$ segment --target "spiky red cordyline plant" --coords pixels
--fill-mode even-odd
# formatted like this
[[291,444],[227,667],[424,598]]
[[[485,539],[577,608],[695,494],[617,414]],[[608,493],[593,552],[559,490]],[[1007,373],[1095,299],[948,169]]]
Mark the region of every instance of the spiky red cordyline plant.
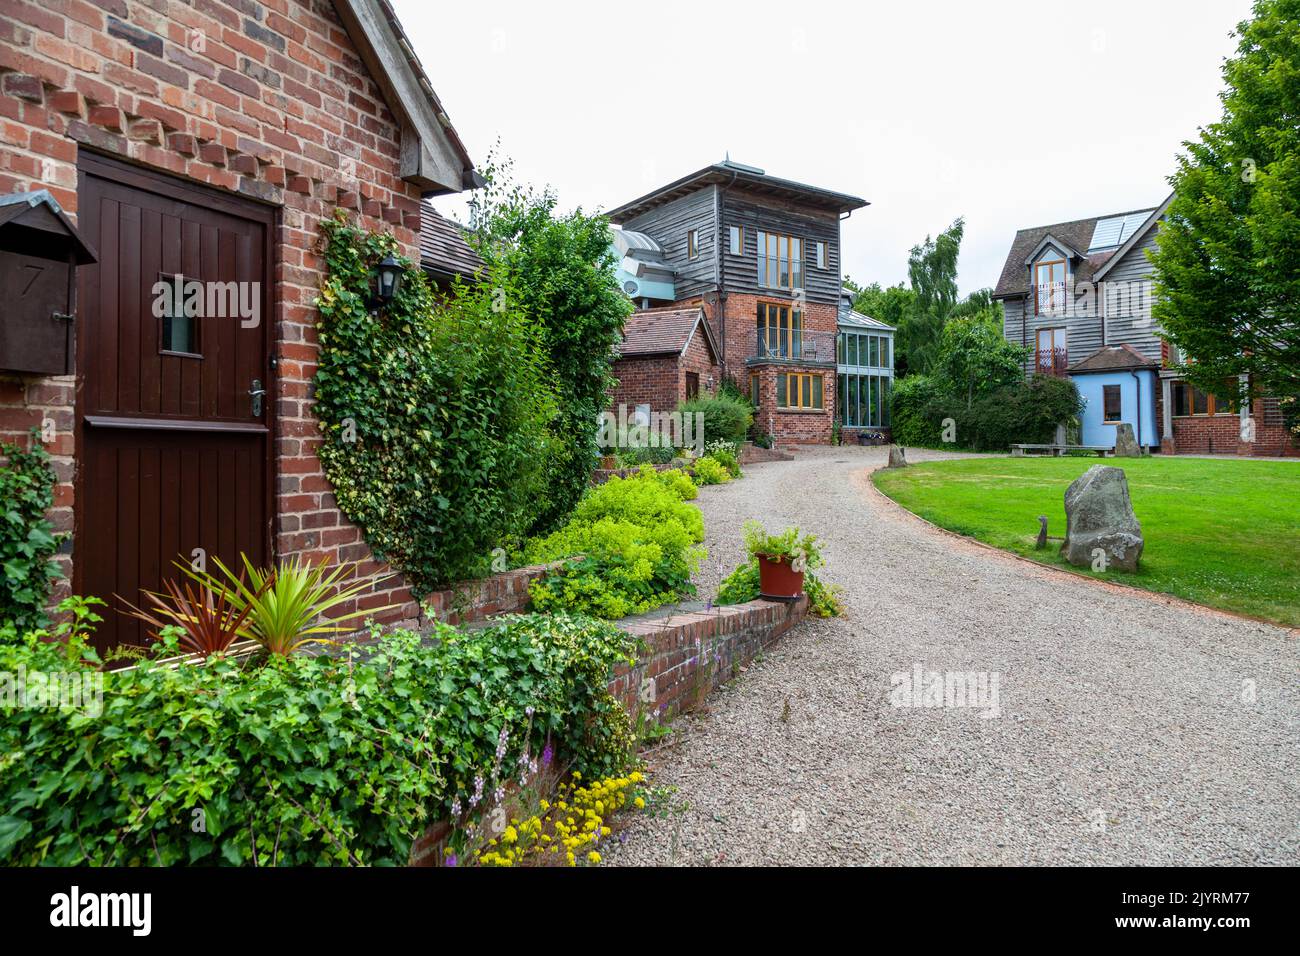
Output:
[[[225,652],[236,640],[250,637],[244,625],[252,608],[240,605],[238,588],[224,583],[219,590],[206,583],[199,583],[197,590],[187,581],[183,586],[169,579],[164,582],[167,595],[145,591],[145,596],[156,606],[154,611],[146,611],[118,597],[131,610],[123,612],[160,630],[167,626],[178,626],[182,632],[179,644],[187,650],[206,656]],[[270,582],[265,582],[256,592],[259,596]]]

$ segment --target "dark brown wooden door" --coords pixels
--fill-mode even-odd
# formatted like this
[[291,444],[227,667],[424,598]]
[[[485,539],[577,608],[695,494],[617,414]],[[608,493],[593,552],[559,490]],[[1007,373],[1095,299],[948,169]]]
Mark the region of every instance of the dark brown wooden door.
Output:
[[[142,590],[161,591],[163,579],[183,576],[174,563],[216,558],[237,568],[241,552],[260,564],[270,557],[271,507],[269,328],[272,322],[269,242],[274,214],[264,207],[92,156],[80,162],[79,224],[99,250],[99,263],[80,269],[78,309],[78,463],[74,589],[107,600],[112,608],[96,634],[99,647],[148,643],[143,625],[117,612],[119,596],[144,607]],[[159,301],[158,282],[166,282],[181,295]]]

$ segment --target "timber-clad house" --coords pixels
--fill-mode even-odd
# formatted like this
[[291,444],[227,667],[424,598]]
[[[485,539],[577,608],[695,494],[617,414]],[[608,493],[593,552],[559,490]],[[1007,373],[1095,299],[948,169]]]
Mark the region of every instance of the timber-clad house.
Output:
[[[756,427],[782,442],[830,443],[837,411],[838,372],[837,353],[843,317],[851,334],[863,331],[841,306],[841,220],[869,204],[858,197],[771,176],[762,170],[727,160],[704,168],[605,213],[621,229],[616,232],[620,282],[642,311],[630,320],[615,375],[622,383],[615,400],[668,412],[678,400],[730,378],[754,399]],[[670,327],[678,332],[669,349],[655,353],[659,359],[676,352],[682,363],[650,370],[637,355],[646,349],[639,339]],[[863,423],[888,426],[878,394],[874,420],[869,402]],[[707,365],[709,352],[715,352],[716,365]],[[879,349],[872,360],[881,365]]]
[[1294,455],[1277,398],[1257,398],[1247,408],[1190,386],[1176,370],[1183,363],[1175,348],[1161,338],[1159,326],[1152,317],[1153,268],[1146,254],[1153,248],[1172,196],[1159,206],[1018,230],[993,295],[1002,302],[1004,338],[1032,350],[1024,372],[1071,377],[1084,399],[1081,444],[1114,447],[1117,424],[1130,423],[1140,446],[1165,453]]
[[[116,0],[46,4],[13,0],[0,18],[0,194],[14,194],[0,228],[75,228],[88,255],[72,260],[74,294],[52,309],[6,309],[0,344],[0,438],[26,442],[29,428],[46,428],[58,482],[52,521],[69,538],[60,559],[67,577],[55,592],[136,598],[198,549],[236,568],[241,551],[257,563],[294,555],[334,562],[361,561],[363,574],[377,570],[359,530],[340,515],[316,454],[321,439],[311,406],[317,354],[315,298],[319,283],[318,222],[341,206],[369,228],[392,231],[404,252],[441,281],[476,270],[472,254],[420,201],[482,183],[387,0],[197,0],[193,4]],[[150,299],[154,282],[179,275],[206,282],[239,282],[257,290],[258,322],[152,314]],[[66,363],[54,373],[13,352],[19,312],[71,329]],[[359,600],[359,608],[399,603],[386,619],[414,619],[419,612],[406,586],[391,583]],[[142,641],[139,623],[110,612],[95,635],[101,647]],[[5,245],[0,253],[7,296],[20,269],[40,269]],[[420,249],[423,217],[438,231]]]

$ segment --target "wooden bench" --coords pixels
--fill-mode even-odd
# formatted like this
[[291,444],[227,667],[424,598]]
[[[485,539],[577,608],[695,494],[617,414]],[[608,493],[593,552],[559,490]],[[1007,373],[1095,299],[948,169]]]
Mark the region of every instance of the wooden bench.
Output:
[[1028,452],[1050,454],[1056,457],[1061,457],[1065,452],[1078,451],[1096,452],[1099,456],[1104,458],[1109,454],[1113,454],[1113,447],[1103,446],[1056,444],[1012,444],[1010,446],[1013,457],[1023,457]]

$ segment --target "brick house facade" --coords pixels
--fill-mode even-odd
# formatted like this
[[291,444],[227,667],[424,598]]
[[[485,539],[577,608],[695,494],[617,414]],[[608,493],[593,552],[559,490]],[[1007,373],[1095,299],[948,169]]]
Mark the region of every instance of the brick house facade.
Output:
[[[341,515],[315,453],[321,441],[311,403],[317,352],[315,299],[321,274],[318,222],[341,207],[371,229],[391,231],[405,255],[419,262],[420,197],[460,191],[480,181],[386,0],[197,0],[192,5],[131,0],[68,0],[55,5],[9,0],[0,19],[0,193],[48,190],[71,219],[102,223],[87,241],[99,251],[99,264],[81,267],[79,312],[115,274],[155,278],[158,264],[127,265],[126,244],[160,220],[154,199],[174,194],[192,211],[194,235],[228,237],[200,217],[224,207],[266,233],[266,255],[255,248],[266,280],[266,367],[252,370],[265,385],[266,522],[267,556],[364,562],[363,572],[377,571],[360,532]],[[101,415],[103,430],[88,429],[83,392],[94,367],[82,353],[74,375],[49,377],[0,373],[0,437],[25,441],[29,427],[53,426],[52,454],[59,484],[51,517],[57,530],[69,534],[55,598],[88,582],[82,539],[103,518],[85,496],[99,487],[85,459],[89,435],[113,435],[120,456],[128,425],[143,434],[160,425],[181,445],[200,427],[210,432],[255,432],[258,421],[241,408],[200,421],[166,413],[166,381],[183,360],[142,347],[139,374],[162,377],[163,403],[136,400],[121,416]],[[360,599],[360,607],[400,603],[390,617],[411,619],[419,612],[401,583]],[[130,311],[120,290],[121,335],[155,335],[146,311]],[[127,201],[103,197],[136,188],[143,213],[125,214]],[[88,196],[123,218],[111,221],[99,207],[79,217]],[[154,462],[173,454],[166,441],[148,452]],[[167,239],[144,254],[167,258]],[[224,362],[213,346],[204,362]],[[196,261],[210,249],[198,243]]]
[[720,365],[712,334],[700,306],[686,306],[636,311],[627,322],[612,373],[618,383],[611,393],[611,406],[616,416],[621,405],[631,414],[638,405],[648,405],[651,412],[672,412],[680,402],[692,396],[712,392],[720,380]]
[[744,392],[757,397],[755,426],[782,442],[830,443],[836,412],[836,335],[842,286],[840,272],[840,218],[867,205],[863,199],[771,176],[755,168],[727,161],[705,168],[606,213],[612,222],[650,238],[674,273],[673,306],[701,307],[720,353],[720,378],[729,378]]

